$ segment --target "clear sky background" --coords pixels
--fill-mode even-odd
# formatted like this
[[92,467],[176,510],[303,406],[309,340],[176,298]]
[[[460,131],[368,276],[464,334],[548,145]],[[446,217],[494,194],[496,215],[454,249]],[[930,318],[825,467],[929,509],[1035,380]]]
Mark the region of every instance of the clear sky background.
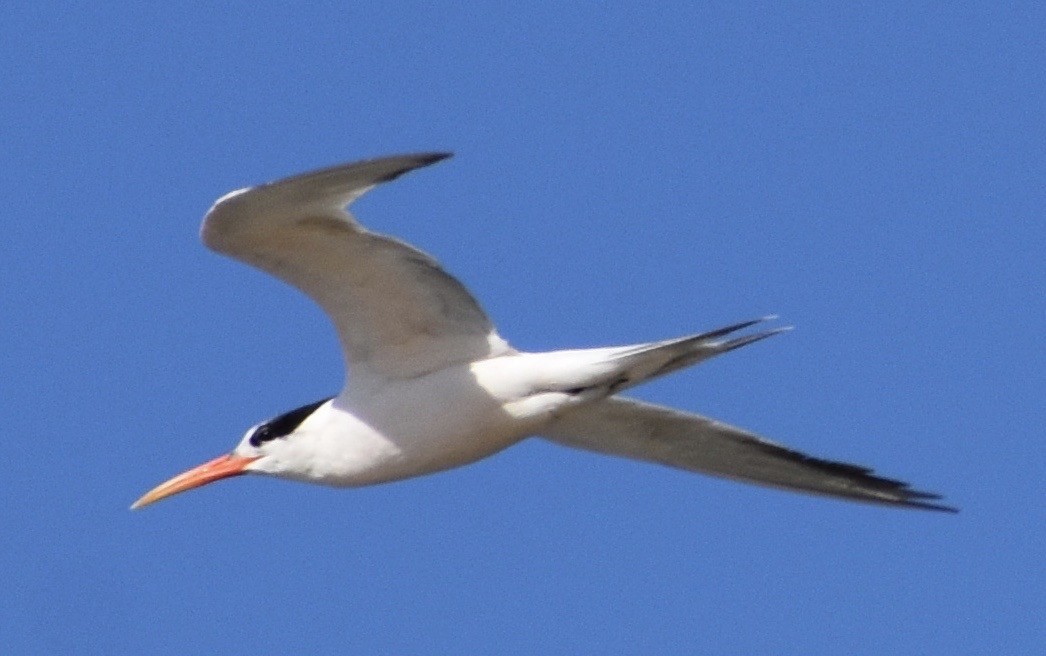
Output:
[[[1040,3],[921,4],[759,3],[278,3],[254,0],[222,4],[8,2],[0,28],[0,188],[6,232],[0,243],[0,402],[5,434],[0,462],[0,652],[7,654],[657,653],[662,654],[1028,654],[1046,641],[1046,449],[1044,443],[1046,291],[1046,12]],[[529,441],[469,468],[390,485],[345,492],[256,477],[240,477],[131,513],[127,506],[155,483],[233,448],[249,425],[339,390],[344,375],[332,330],[316,307],[282,283],[208,251],[197,240],[199,220],[216,197],[239,187],[358,158],[421,150],[453,150],[456,157],[375,191],[355,207],[363,223],[429,250],[470,287],[515,346],[532,350],[630,343],[680,335],[774,312],[797,330],[635,390],[637,396],[721,418],[814,454],[863,464],[945,495],[961,515],[896,510],[783,493]]]

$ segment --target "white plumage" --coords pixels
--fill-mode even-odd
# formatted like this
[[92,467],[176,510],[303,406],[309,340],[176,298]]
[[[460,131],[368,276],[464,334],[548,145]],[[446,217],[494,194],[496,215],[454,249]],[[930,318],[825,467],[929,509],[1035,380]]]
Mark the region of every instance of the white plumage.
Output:
[[367,231],[347,212],[347,206],[376,185],[449,156],[437,153],[388,157],[330,168],[227,194],[206,215],[200,235],[208,247],[263,270],[297,287],[322,306],[335,325],[349,372],[347,383],[338,396],[300,408],[250,429],[233,452],[184,473],[143,496],[134,508],[233,474],[258,473],[335,486],[359,486],[416,476],[467,464],[535,435],[568,445],[771,486],[899,506],[953,510],[932,502],[939,496],[914,490],[901,482],[873,476],[869,469],[808,457],[740,429],[690,413],[619,397],[626,388],[779,333],[782,328],[729,337],[766,319],[749,321],[699,335],[632,346],[520,354],[501,337],[474,298],[430,256],[396,239]]

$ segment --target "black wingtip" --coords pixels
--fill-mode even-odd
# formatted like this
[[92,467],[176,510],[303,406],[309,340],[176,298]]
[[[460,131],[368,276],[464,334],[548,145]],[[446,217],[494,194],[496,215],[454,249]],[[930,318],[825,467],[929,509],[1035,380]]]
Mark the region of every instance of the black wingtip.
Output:
[[953,514],[957,514],[960,512],[959,508],[945,505],[918,501],[907,501],[902,504],[905,507],[909,507],[914,509],[938,511]]
[[430,165],[452,157],[453,153],[449,151],[434,151],[405,155],[403,159],[414,160],[414,168]]
[[410,154],[370,160],[370,162],[397,161],[402,162],[400,166],[375,180],[376,183],[384,183],[394,180],[406,173],[422,167],[428,166],[446,159],[454,154],[450,152],[431,152],[427,153],[422,153]]

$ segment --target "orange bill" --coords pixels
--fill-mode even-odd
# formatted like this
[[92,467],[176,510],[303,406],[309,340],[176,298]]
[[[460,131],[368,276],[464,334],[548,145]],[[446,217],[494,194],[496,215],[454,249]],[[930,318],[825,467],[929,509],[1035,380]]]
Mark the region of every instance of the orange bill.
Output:
[[239,456],[228,454],[219,457],[185,472],[171,479],[148,492],[131,506],[132,510],[151,504],[170,496],[188,490],[225,478],[243,474],[247,465],[258,459],[258,456],[250,457]]

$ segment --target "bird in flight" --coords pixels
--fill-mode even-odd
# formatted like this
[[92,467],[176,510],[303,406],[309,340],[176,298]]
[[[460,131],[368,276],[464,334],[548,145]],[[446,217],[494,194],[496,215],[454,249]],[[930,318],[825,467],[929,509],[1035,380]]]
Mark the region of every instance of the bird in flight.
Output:
[[679,338],[626,346],[531,353],[518,351],[504,340],[470,292],[430,256],[397,239],[368,231],[348,211],[348,205],[377,185],[449,157],[445,152],[384,157],[333,167],[229,193],[218,200],[205,217],[200,234],[205,246],[279,277],[311,297],[333,320],[350,375],[341,392],[251,427],[233,451],[194,468],[152,489],[131,507],[138,508],[207,483],[243,474],[260,474],[337,487],[361,486],[409,478],[472,463],[534,435],[560,444],[778,488],[901,507],[955,511],[936,502],[941,496],[912,489],[908,484],[874,475],[869,468],[812,457],[710,418],[621,396],[631,387],[780,333],[786,328],[756,329],[769,316]]

